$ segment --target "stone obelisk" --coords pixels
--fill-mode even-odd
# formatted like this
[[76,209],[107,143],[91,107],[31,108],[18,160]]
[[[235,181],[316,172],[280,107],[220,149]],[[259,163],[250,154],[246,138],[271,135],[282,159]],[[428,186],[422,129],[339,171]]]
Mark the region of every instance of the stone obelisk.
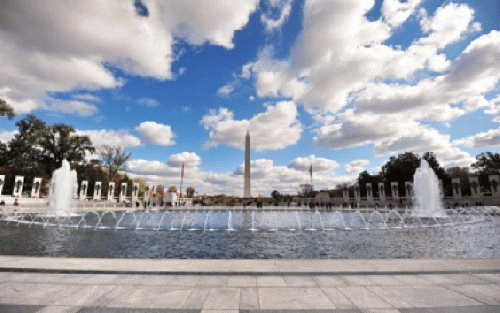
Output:
[[250,135],[248,130],[245,139],[245,158],[244,179],[244,192],[243,194],[244,198],[249,198],[251,197],[250,176]]

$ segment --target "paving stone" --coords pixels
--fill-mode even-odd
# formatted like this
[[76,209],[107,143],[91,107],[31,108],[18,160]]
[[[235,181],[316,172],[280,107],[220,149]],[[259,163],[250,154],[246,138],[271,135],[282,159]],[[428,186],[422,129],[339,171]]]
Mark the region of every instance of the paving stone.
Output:
[[198,286],[207,286],[222,287],[226,287],[228,284],[229,277],[225,276],[207,275],[206,276],[202,276],[199,282],[198,281]]
[[182,308],[185,309],[202,309],[206,299],[207,298],[210,291],[210,288],[202,288],[198,287],[193,290],[193,291],[189,296],[186,301]]
[[463,274],[447,274],[445,276],[456,281],[459,284],[484,284],[489,283],[489,281],[479,277],[473,275]]
[[0,272],[0,283],[8,281],[12,280],[10,279],[16,274],[11,273],[8,273]]
[[241,288],[240,309],[258,309],[260,308],[259,304],[258,293],[258,289],[256,288]]
[[500,283],[500,274],[496,274],[492,273],[493,274],[476,274],[472,275],[483,279],[489,281],[489,282]]
[[53,297],[54,295],[58,296],[67,290],[68,286],[66,285],[35,283],[7,283],[0,291],[0,301],[4,303],[16,304],[45,305],[53,304]]
[[256,287],[257,285],[257,277],[253,276],[245,275],[246,276],[240,275],[236,275],[238,276],[233,276],[229,277],[228,282],[228,286],[241,287]]
[[50,276],[50,274],[36,273],[17,273],[11,277],[10,281],[14,282],[27,283],[41,282],[45,282],[46,277]]
[[340,277],[328,276],[318,275],[320,276],[313,276],[312,278],[318,286],[322,287],[337,286],[344,286],[348,284],[342,279]]
[[393,275],[392,277],[397,280],[401,282],[401,285],[429,285],[433,283],[429,281],[416,275]]
[[362,311],[355,309],[322,309],[292,310],[282,310],[278,309],[274,310],[275,309],[271,310],[240,310],[240,313],[362,313]]
[[169,275],[170,278],[168,282],[168,285],[179,286],[193,286],[193,287],[197,285],[201,278],[201,276],[197,275]]
[[180,309],[186,301],[189,296],[192,292],[194,288],[186,288],[174,286],[134,286],[134,288],[110,302],[108,306],[120,308],[120,307],[131,308],[165,308]]
[[111,285],[116,284],[118,283],[120,279],[120,275],[116,274],[89,274],[89,276],[85,278],[81,283],[93,285],[100,284]]
[[478,305],[482,304],[477,301],[458,293],[445,288],[446,287],[431,285],[416,285],[412,286],[383,286],[384,289],[392,293],[410,305],[417,307],[431,307],[454,306],[463,306]]
[[221,310],[221,309],[228,310],[235,310],[239,309],[240,299],[241,296],[239,288],[212,288],[210,292],[204,303],[203,308],[205,310],[216,310],[214,309]]
[[492,305],[496,305],[500,304],[500,286],[494,285],[448,285],[447,288],[474,299],[484,304]]
[[377,283],[366,276],[358,275],[346,275],[341,278],[349,285],[376,285]]
[[394,278],[390,275],[370,275],[366,277],[375,284],[372,285],[400,285],[401,283],[400,281]]
[[372,291],[368,289],[364,286],[346,286],[344,287],[338,287],[338,290],[344,294],[354,305],[360,308],[392,308],[392,306]]
[[199,313],[201,310],[193,310],[171,309],[157,309],[139,308],[133,309],[135,308],[113,308],[91,307],[87,307],[79,310],[78,313]]
[[418,275],[418,277],[422,278],[434,284],[456,284],[456,280],[453,279],[446,275],[440,274],[425,274],[421,275]]
[[283,277],[286,283],[289,287],[317,287],[316,283],[313,280],[311,276],[285,276]]
[[401,312],[397,309],[377,309],[370,308],[366,309],[361,309],[361,312],[364,313],[399,313]]
[[402,313],[496,313],[500,312],[500,306],[470,306],[466,307],[440,307],[439,309],[433,308],[426,308],[398,309]]
[[162,286],[169,285],[171,281],[172,278],[167,275],[135,275],[133,276],[137,276],[138,285],[155,286]]
[[0,312],[5,313],[32,313],[36,312],[44,307],[45,306],[25,305],[5,304],[0,304]]
[[287,285],[283,277],[281,276],[258,276],[257,279],[257,283],[259,287],[286,287]]
[[332,287],[322,287],[321,289],[333,303],[338,309],[350,309],[355,308],[355,305],[342,293],[336,288]]
[[411,307],[411,305],[410,305],[398,297],[384,289],[380,286],[366,286],[367,289],[374,292],[376,294],[389,304],[394,307],[404,308]]
[[78,312],[81,308],[76,306],[47,306],[35,312],[38,313],[74,313]]
[[261,309],[335,309],[336,307],[332,301],[318,288],[281,288],[259,288],[259,305]]
[[54,301],[54,305],[71,305],[82,306],[89,305],[93,303],[102,296],[110,291],[116,287],[113,285],[74,285],[70,287],[69,286],[66,292],[71,293],[70,295],[64,295],[61,299],[61,295],[56,295],[59,299]]
[[94,307],[108,306],[112,301],[118,297],[122,296],[136,288],[132,285],[109,285],[114,287],[113,288],[113,289],[94,300],[94,302],[90,305]]

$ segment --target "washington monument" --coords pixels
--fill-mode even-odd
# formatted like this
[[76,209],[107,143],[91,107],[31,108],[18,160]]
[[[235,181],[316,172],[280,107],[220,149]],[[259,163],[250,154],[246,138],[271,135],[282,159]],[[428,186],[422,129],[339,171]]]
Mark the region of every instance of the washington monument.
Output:
[[244,192],[243,194],[244,198],[249,198],[251,197],[250,176],[250,136],[249,131],[247,131],[245,139],[245,159],[244,180]]

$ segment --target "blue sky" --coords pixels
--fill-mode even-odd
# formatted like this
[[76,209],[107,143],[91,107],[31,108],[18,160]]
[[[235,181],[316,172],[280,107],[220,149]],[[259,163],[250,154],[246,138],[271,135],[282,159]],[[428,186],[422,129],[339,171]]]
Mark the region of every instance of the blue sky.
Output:
[[252,188],[254,194],[269,195],[273,189],[292,194],[300,184],[310,182],[308,167],[313,164],[315,189],[334,188],[336,184],[351,182],[365,169],[373,173],[391,156],[407,151],[418,153],[434,151],[443,166],[469,166],[482,151],[498,152],[500,140],[500,5],[495,1],[378,0],[374,1],[293,0],[191,1],[74,1],[62,4],[55,11],[51,1],[8,0],[0,2],[0,96],[13,106],[18,115],[14,121],[0,120],[0,140],[7,142],[15,133],[15,122],[27,114],[34,114],[49,123],[63,122],[74,126],[80,134],[89,135],[95,145],[119,145],[133,153],[125,171],[131,176],[143,178],[152,184],[178,184],[182,162],[186,164],[185,185],[193,185],[201,193],[242,194],[243,135],[249,130],[252,136]]

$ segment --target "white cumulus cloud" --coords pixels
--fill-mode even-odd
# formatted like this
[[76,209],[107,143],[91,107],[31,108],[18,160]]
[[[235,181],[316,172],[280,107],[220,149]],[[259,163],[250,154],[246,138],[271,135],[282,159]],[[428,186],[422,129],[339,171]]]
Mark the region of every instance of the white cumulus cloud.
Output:
[[273,106],[269,104],[266,108],[266,112],[258,114],[248,120],[233,120],[234,114],[226,108],[222,108],[217,111],[211,110],[201,121],[205,128],[210,131],[210,140],[206,146],[215,146],[219,144],[223,144],[243,149],[245,140],[245,136],[248,130],[251,136],[251,147],[257,151],[268,150],[279,150],[296,143],[300,138],[302,131],[302,127],[300,123],[297,119],[297,110],[296,106],[293,102],[283,101]]
[[492,129],[486,132],[482,132],[471,136],[460,139],[454,141],[454,144],[458,145],[462,145],[474,148],[489,146],[500,146],[500,128],[496,129]]
[[169,166],[176,167],[180,167],[184,164],[185,167],[196,167],[200,165],[201,164],[201,160],[200,156],[193,152],[181,152],[183,153],[174,154],[169,157],[167,162]]
[[[27,113],[36,109],[63,109],[63,106],[44,106],[45,98],[56,92],[70,92],[74,90],[95,90],[113,88],[123,85],[123,81],[106,67],[119,68],[127,74],[155,78],[161,80],[172,79],[171,64],[178,58],[172,48],[179,38],[192,45],[201,45],[207,42],[230,49],[234,47],[233,40],[234,32],[248,23],[250,14],[258,8],[259,0],[234,1],[230,0],[212,1],[164,1],[154,0],[144,1],[150,16],[145,17],[137,14],[133,1],[93,0],[76,0],[57,4],[55,11],[53,1],[6,0],[0,2],[0,84],[0,96],[9,101],[17,113]],[[64,113],[82,113],[81,102],[66,102]]]
[[369,160],[363,159],[359,159],[361,160],[356,160],[352,161],[349,163],[344,165],[346,174],[347,173],[352,174],[352,173],[357,174],[365,170],[365,167],[369,164]]
[[155,99],[147,98],[141,98],[137,100],[137,104],[138,102],[141,106],[142,105],[149,107],[155,107],[159,105],[159,101]]
[[319,158],[314,155],[311,155],[305,158],[300,157],[295,159],[291,161],[288,167],[296,169],[300,171],[309,171],[312,164],[313,172],[320,172],[329,171],[340,166],[337,161],[324,158]]
[[134,128],[141,136],[144,142],[156,145],[162,145],[166,146],[175,144],[175,141],[173,140],[174,134],[172,131],[170,126],[158,123],[151,121],[142,122],[138,127]]
[[141,145],[141,141],[139,138],[132,135],[126,130],[110,130],[103,129],[99,130],[76,130],[77,135],[84,136],[88,136],[92,142],[94,146],[98,146],[97,147],[105,145],[117,147],[135,147]]

